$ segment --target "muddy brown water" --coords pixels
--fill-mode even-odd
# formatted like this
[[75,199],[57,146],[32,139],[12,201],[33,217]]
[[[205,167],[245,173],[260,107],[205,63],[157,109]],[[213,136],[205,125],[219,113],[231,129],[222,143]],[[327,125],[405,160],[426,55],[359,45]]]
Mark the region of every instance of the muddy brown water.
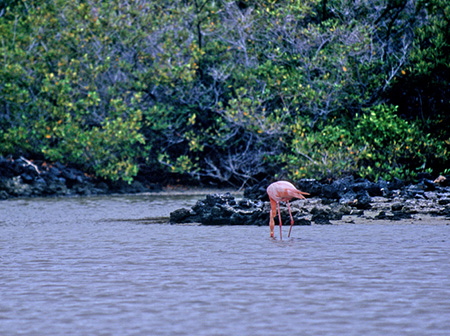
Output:
[[450,335],[450,223],[435,224],[425,220],[393,223],[380,222],[328,225],[295,226],[291,238],[282,240],[269,239],[269,226],[231,226],[168,225],[167,216],[176,208],[193,206],[201,195],[147,195],[7,200],[0,202],[0,335],[321,335]]

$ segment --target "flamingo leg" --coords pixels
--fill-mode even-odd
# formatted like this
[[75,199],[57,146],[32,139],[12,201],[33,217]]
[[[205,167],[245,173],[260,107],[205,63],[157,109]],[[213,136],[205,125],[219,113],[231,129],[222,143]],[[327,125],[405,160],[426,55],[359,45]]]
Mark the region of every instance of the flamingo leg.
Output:
[[280,241],[282,238],[282,223],[281,219],[280,206],[278,201],[277,203],[277,207],[279,220],[280,236]]
[[287,202],[287,206],[288,208],[291,221],[291,225],[289,230],[288,237],[290,237],[291,232],[294,222],[293,217],[292,215],[290,205],[288,200]]
[[274,235],[274,227],[275,223],[274,218],[276,215],[277,208],[276,207],[276,203],[269,195],[270,203],[270,218],[269,222],[270,230],[270,235],[273,239]]
[[270,230],[270,235],[273,239],[274,235],[274,216],[272,212],[272,210],[270,210],[270,218],[269,222]]

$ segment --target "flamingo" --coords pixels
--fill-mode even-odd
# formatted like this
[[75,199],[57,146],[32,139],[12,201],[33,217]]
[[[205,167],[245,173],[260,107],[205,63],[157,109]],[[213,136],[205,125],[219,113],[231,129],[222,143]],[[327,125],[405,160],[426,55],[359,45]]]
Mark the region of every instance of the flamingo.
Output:
[[308,193],[297,190],[295,186],[291,183],[286,181],[279,181],[273,183],[268,186],[267,191],[270,201],[271,205],[269,227],[270,225],[270,233],[271,237],[274,237],[274,224],[275,226],[274,218],[278,209],[279,224],[280,230],[280,239],[282,239],[282,225],[279,202],[282,201],[286,202],[288,208],[291,221],[291,225],[289,231],[288,237],[290,237],[291,230],[294,222],[290,208],[289,201],[293,198],[305,199],[304,195],[309,195]]

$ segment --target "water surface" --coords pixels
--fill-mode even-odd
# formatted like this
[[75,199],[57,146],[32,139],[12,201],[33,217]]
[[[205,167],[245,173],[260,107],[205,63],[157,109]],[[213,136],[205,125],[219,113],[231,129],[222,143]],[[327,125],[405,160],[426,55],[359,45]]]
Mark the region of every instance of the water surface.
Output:
[[192,206],[200,196],[129,196],[14,200],[0,201],[0,335],[359,335],[450,335],[450,226],[423,223],[403,224],[352,224],[294,227],[292,237],[281,241],[269,238],[269,229],[265,226],[222,226],[170,225],[163,220],[175,208]]

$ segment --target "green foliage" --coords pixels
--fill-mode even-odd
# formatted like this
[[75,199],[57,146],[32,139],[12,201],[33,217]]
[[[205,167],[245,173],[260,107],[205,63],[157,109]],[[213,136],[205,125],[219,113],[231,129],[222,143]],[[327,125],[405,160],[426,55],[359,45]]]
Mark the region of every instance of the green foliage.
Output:
[[329,124],[321,127],[319,131],[308,130],[305,126],[297,125],[291,128],[294,135],[291,147],[292,154],[281,156],[289,168],[291,178],[322,176],[335,176],[345,173],[356,173],[362,176],[376,181],[379,177],[390,181],[393,177],[409,180],[413,179],[419,172],[432,172],[435,159],[448,160],[450,142],[443,142],[431,137],[429,133],[424,133],[418,122],[413,123],[400,118],[396,113],[398,107],[381,104],[365,109],[352,120],[336,120],[334,125]]
[[[295,178],[338,174],[351,171],[372,178],[413,177],[415,173],[429,169],[437,171],[449,163],[449,124],[444,112],[448,107],[448,79],[439,77],[439,71],[448,71],[449,21],[448,2],[441,0],[403,1],[356,2],[345,0],[271,1],[136,1],[30,1],[10,1],[8,7],[0,7],[0,155],[15,154],[40,155],[47,159],[77,164],[99,177],[132,181],[143,164],[154,174],[188,174],[197,178],[241,185],[278,172]],[[439,99],[430,97],[428,108],[439,112],[418,119],[417,114],[405,120],[398,116],[410,105],[398,103],[399,109],[383,104],[389,97],[386,93],[410,80],[426,98],[422,78],[431,78],[432,88],[441,87]],[[440,132],[431,133],[437,124]]]
[[355,126],[353,136],[360,149],[358,154],[359,162],[359,174],[377,181],[380,176],[386,180],[390,180],[394,177],[405,179],[409,179],[414,178],[417,172],[427,170],[427,156],[435,150],[435,145],[429,135],[422,132],[418,125],[402,119],[395,114],[397,110],[396,106],[377,105],[369,109],[363,110],[364,114],[359,117]]
[[391,89],[389,97],[391,101],[399,106],[399,112],[409,119],[418,118],[422,119],[424,125],[433,137],[444,141],[449,139],[450,129],[450,116],[448,109],[450,102],[450,2],[441,0],[420,0],[417,9],[424,18],[415,27],[415,36],[407,64],[402,71],[401,76],[397,78]]
[[[6,110],[2,114],[1,153],[42,153],[47,159],[80,164],[100,177],[130,181],[137,173],[137,160],[141,154],[141,147],[145,142],[141,129],[142,113],[140,107],[142,94],[140,82],[130,78],[133,74],[133,68],[126,56],[116,51],[119,46],[134,43],[135,35],[126,36],[127,23],[116,35],[110,35],[111,30],[119,27],[118,14],[118,2],[89,7],[82,2],[53,1],[30,8],[30,15],[14,19],[17,25],[12,26],[4,22],[0,29],[5,33],[3,41],[3,56],[0,76],[8,80],[0,93]],[[130,12],[119,16],[125,22],[138,13]]]
[[421,25],[416,28],[416,33],[417,37],[415,41],[415,46],[411,53],[411,66],[410,71],[419,76],[424,75],[429,76],[438,68],[448,68],[450,57],[450,2],[443,0],[420,0],[417,8],[422,10],[428,15],[428,19]]
[[293,140],[290,146],[291,152],[287,155],[283,154],[281,158],[287,165],[290,177],[295,179],[302,178],[313,178],[319,176],[338,176],[343,173],[347,173],[355,171],[359,153],[354,144],[351,132],[349,129],[338,124],[333,125],[331,124],[319,127],[319,130],[314,130],[302,124],[297,124],[292,127]]

